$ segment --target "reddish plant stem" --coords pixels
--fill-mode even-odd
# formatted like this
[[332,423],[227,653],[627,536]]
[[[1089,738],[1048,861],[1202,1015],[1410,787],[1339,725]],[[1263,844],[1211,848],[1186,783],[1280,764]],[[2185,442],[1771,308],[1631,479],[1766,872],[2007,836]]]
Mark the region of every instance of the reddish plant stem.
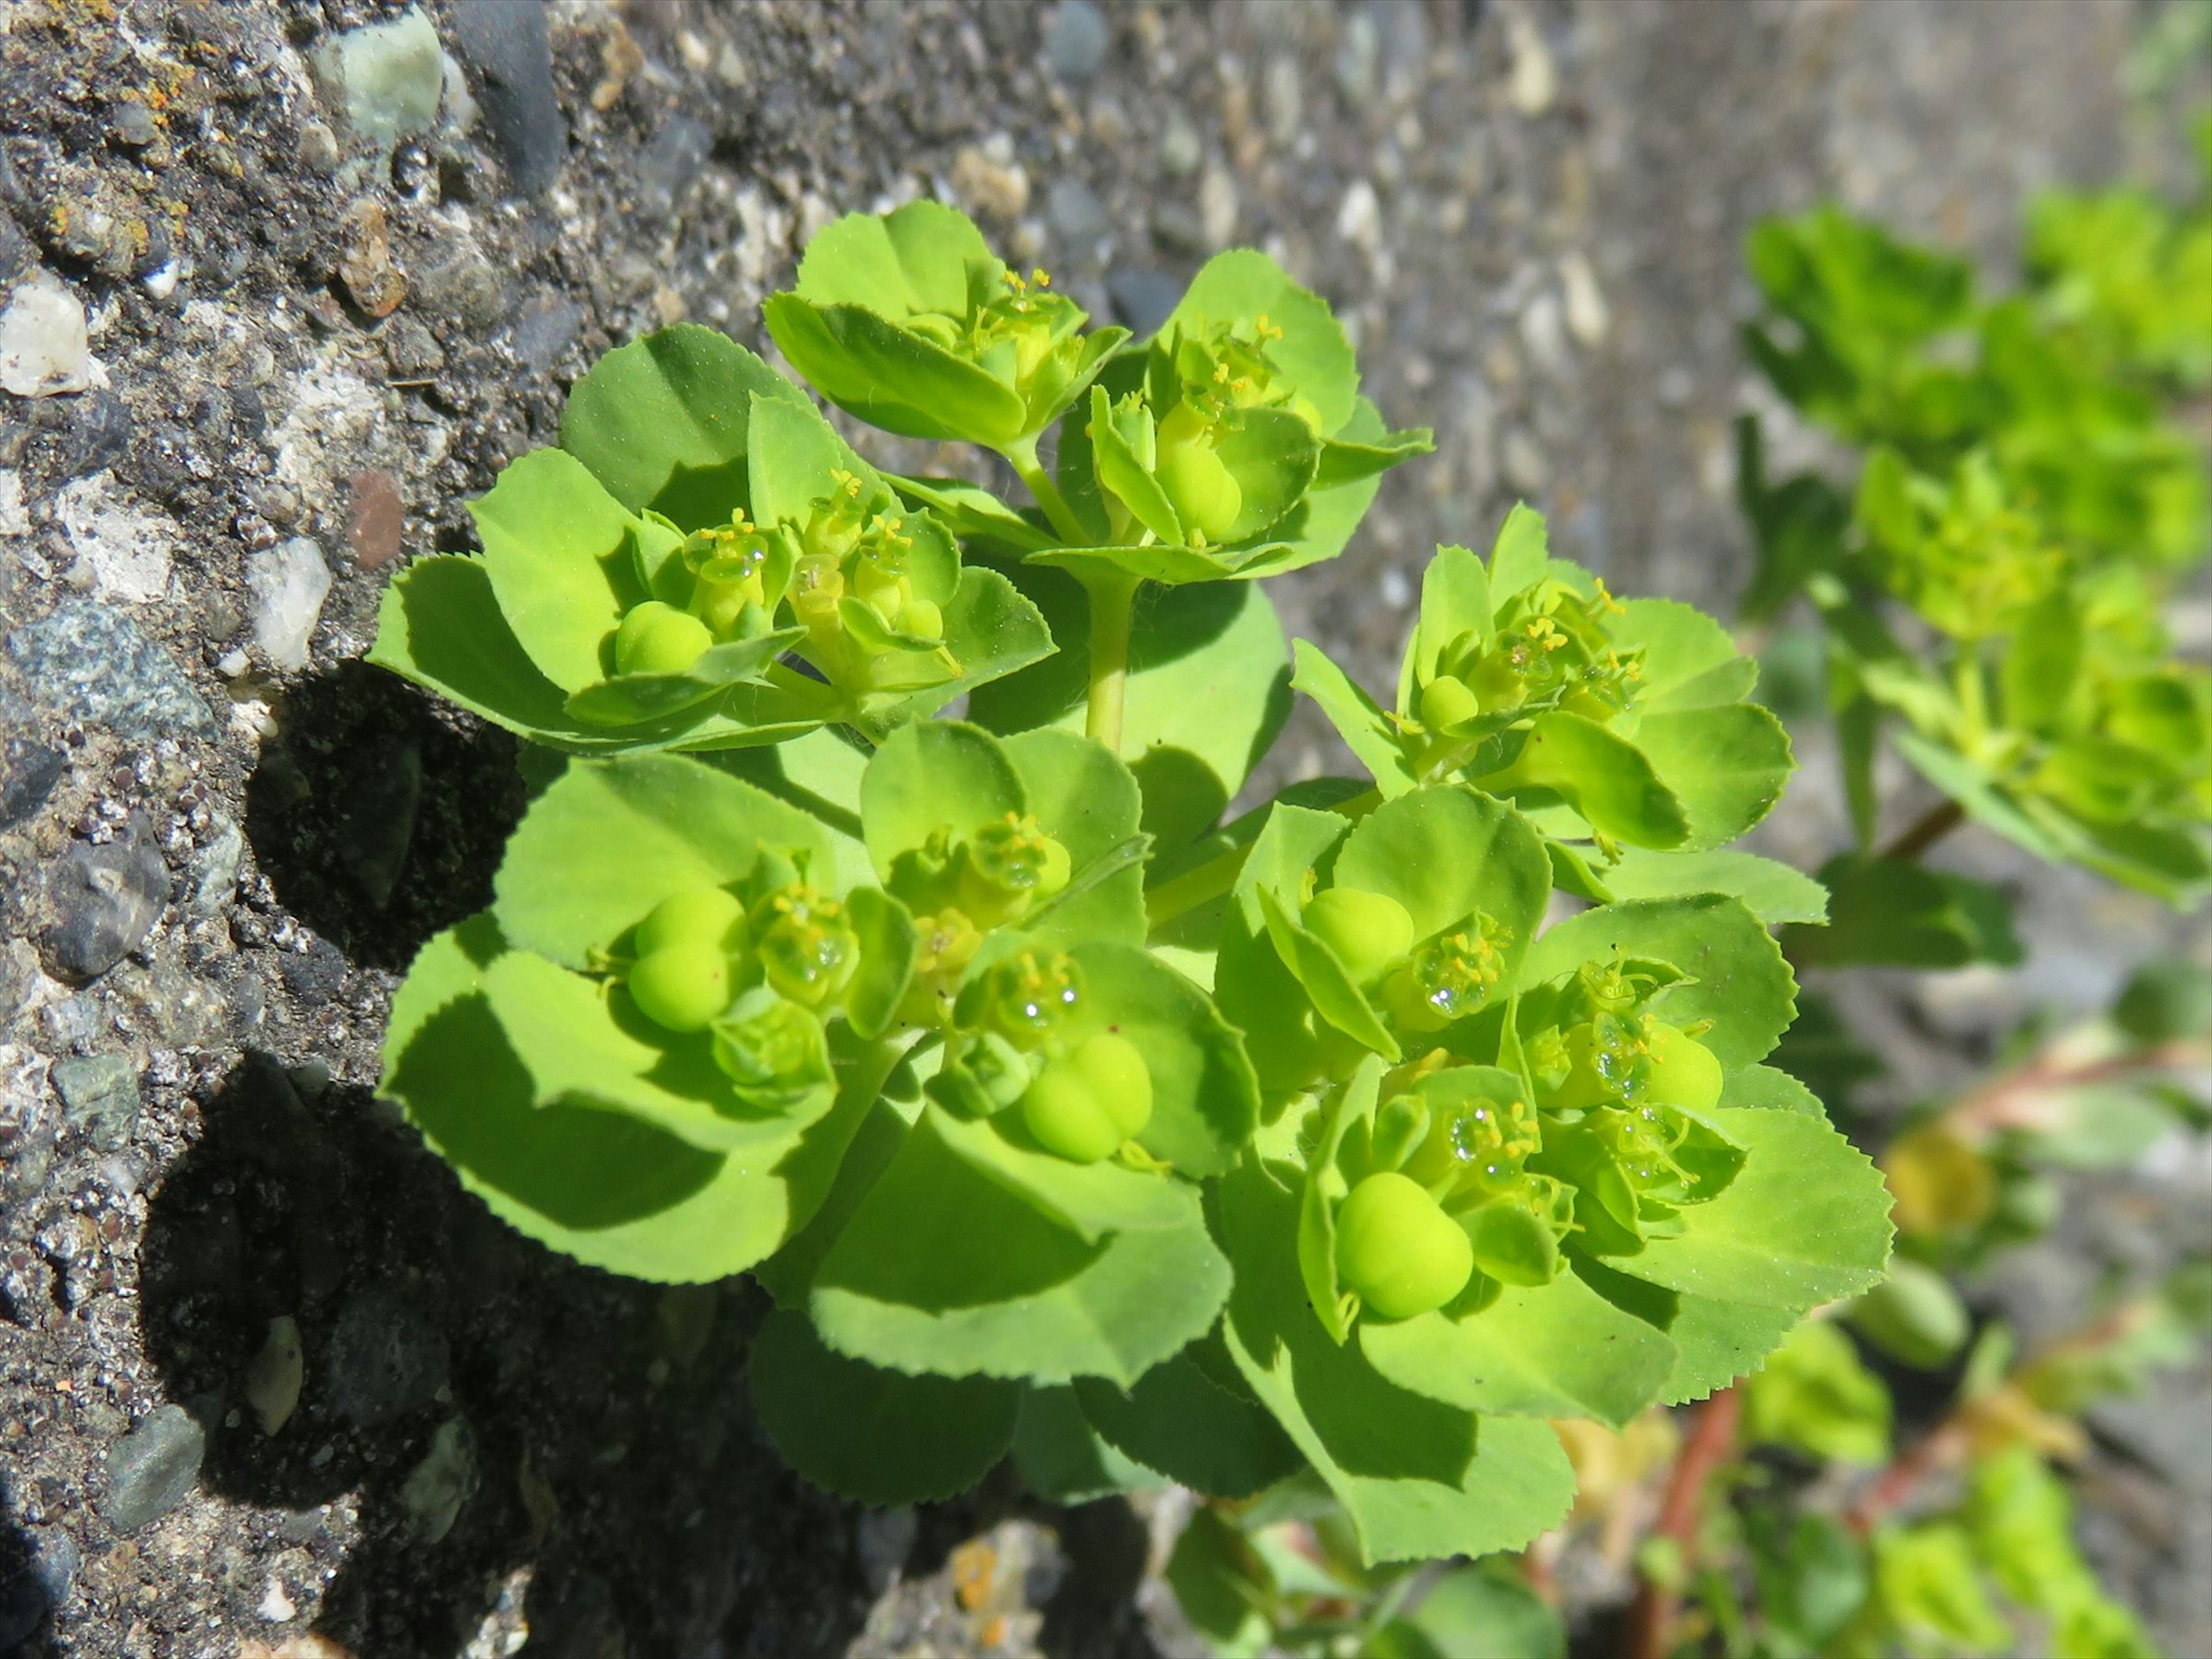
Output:
[[1899,836],[1879,856],[1886,859],[1905,861],[1915,860],[1965,822],[1965,811],[1956,800],[1947,799],[1931,808]]
[[[1672,1470],[1654,1532],[1675,1542],[1684,1567],[1689,1563],[1706,1486],[1714,1473],[1734,1449],[1741,1408],[1741,1393],[1733,1386],[1714,1394],[1698,1413]],[[1641,1575],[1632,1613],[1626,1652],[1631,1659],[1664,1659],[1680,1610],[1680,1590],[1662,1585],[1647,1575]]]
[[1954,1460],[1965,1446],[1967,1427],[1961,1413],[1954,1412],[1889,1464],[1847,1514],[1847,1524],[1855,1534],[1864,1537],[1883,1519],[1906,1504],[1924,1480]]
[[2033,1128],[2033,1101],[2054,1091],[2123,1079],[2137,1073],[2169,1070],[2205,1062],[2212,1054],[2205,1042],[2182,1038],[2090,1062],[2060,1064],[2047,1054],[1990,1079],[1958,1099],[1943,1113],[1943,1121],[1951,1131],[1970,1139],[1983,1133],[2009,1127]]

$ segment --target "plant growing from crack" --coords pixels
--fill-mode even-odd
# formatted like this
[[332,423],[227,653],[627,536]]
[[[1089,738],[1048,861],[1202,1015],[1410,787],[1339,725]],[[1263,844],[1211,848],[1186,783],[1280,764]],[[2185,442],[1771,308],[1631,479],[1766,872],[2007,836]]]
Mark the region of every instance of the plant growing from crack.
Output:
[[[509,845],[489,909],[427,945],[393,1003],[384,1087],[477,1194],[519,1229],[590,1264],[667,1283],[754,1273],[777,1303],[751,1353],[752,1393],[768,1431],[806,1478],[878,1504],[950,1494],[1012,1452],[1038,1490],[1061,1498],[1170,1477],[1220,1498],[1326,1492],[1368,1563],[1520,1548],[1566,1512],[1574,1476],[1549,1418],[1620,1422],[1741,1376],[1817,1305],[1879,1282],[1892,1236],[1880,1173],[1766,1058],[1792,1020],[1796,986],[1772,928],[1820,920],[1819,884],[1728,844],[1765,815],[1790,772],[1790,748],[1727,631],[1686,605],[1615,599],[1516,509],[1488,554],[1440,550],[1389,708],[1304,641],[1291,661],[1260,580],[1341,553],[1389,468],[1428,449],[1428,434],[1385,427],[1328,307],[1256,252],[1215,258],[1151,339],[1098,328],[1042,277],[1011,273],[958,214],[921,202],[828,227],[766,315],[782,354],[823,397],[866,423],[1004,458],[1027,497],[872,466],[796,385],[719,334],[678,326],[611,352],[571,390],[557,447],[522,456],[475,507],[483,553],[417,559],[386,596],[374,659],[521,736],[536,797]],[[1370,775],[1299,785],[1230,817],[1296,686],[1319,702]]]

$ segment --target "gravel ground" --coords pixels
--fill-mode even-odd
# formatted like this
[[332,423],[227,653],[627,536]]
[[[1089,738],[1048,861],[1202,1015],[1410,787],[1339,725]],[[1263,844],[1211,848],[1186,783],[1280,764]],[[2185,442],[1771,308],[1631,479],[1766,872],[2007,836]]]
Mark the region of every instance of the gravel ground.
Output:
[[[756,313],[812,229],[842,211],[942,193],[1098,311],[1145,326],[1214,248],[1258,242],[1340,306],[1387,414],[1438,427],[1439,454],[1395,475],[1352,554],[1277,586],[1288,623],[1380,676],[1406,623],[1421,557],[1437,539],[1480,541],[1516,495],[1546,506],[1559,545],[1632,589],[1723,601],[1747,558],[1731,501],[1727,424],[1747,395],[1733,324],[1747,302],[1737,252],[1748,220],[1832,193],[1918,230],[2001,255],[2026,189],[2107,176],[2132,153],[2117,72],[2136,19],[2127,0],[1306,3],[1033,6],[1024,0],[382,5],[362,0],[0,0],[0,1654],[243,1659],[1176,1651],[1143,1524],[1119,1504],[1048,1511],[999,1480],[956,1505],[870,1515],[785,1474],[744,1405],[744,1346],[764,1302],[746,1283],[665,1295],[556,1261],[491,1223],[370,1096],[387,995],[419,942],[478,905],[517,803],[509,742],[357,663],[396,559],[471,543],[464,505],[508,458],[552,439],[564,386],[603,349],[684,316],[758,343]],[[2123,1536],[2180,1652],[2212,1650],[2203,1528],[2161,1557]],[[1329,763],[1319,722],[1299,720],[1284,763],[1308,774]],[[1814,791],[1789,830],[1813,847],[1831,835]]]

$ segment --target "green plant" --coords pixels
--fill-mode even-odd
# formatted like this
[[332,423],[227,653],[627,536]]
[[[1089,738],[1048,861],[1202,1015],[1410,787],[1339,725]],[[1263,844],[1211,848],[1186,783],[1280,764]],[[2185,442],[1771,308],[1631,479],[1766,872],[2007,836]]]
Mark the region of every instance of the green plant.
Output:
[[[1327,306],[1255,252],[1221,255],[1148,342],[1097,329],[1041,276],[1016,279],[957,214],[927,202],[829,227],[766,316],[784,355],[833,403],[867,422],[1002,456],[1030,497],[871,467],[797,386],[720,336],[679,326],[613,351],[572,388],[557,448],[521,457],[476,507],[483,553],[417,559],[389,591],[374,658],[520,735],[537,794],[507,848],[490,909],[427,945],[393,1002],[384,1087],[473,1191],[520,1230],[590,1264],[670,1283],[753,1272],[777,1303],[750,1355],[760,1417],[801,1474],[875,1503],[948,1494],[1010,1451],[1039,1491],[1062,1498],[1172,1478],[1223,1498],[1326,1494],[1359,1567],[1522,1547],[1567,1510],[1574,1478],[1547,1417],[1626,1422],[1653,1401],[1697,1398],[1746,1371],[1814,1306],[1879,1282],[1892,1236],[1880,1173],[1766,1058],[1793,1017],[1796,982],[1770,928],[1820,919],[1819,885],[1726,844],[1765,814],[1790,772],[1789,746],[1726,631],[1685,605],[1627,601],[1547,551],[1541,518],[1517,509],[1490,555],[1439,553],[1389,712],[1303,642],[1297,671],[1373,775],[1302,786],[1222,822],[1286,714],[1285,644],[1257,579],[1340,552],[1389,468],[1427,449],[1425,432],[1386,430]],[[1377,1635],[1410,1653],[1449,1609],[1523,1617],[1527,1599],[1486,1571]]]
[[[1712,1102],[1792,1100],[1801,1079],[1838,1121],[1867,1134],[1851,1091],[1880,1070],[1818,996],[1754,1073],[1738,1072],[1726,1021],[1685,1025],[1665,997],[1686,994],[1623,925],[1650,899],[1702,888],[1735,895],[1802,968],[2014,966],[2024,957],[2004,890],[1923,861],[1962,822],[1978,821],[2050,860],[2078,864],[2186,907],[2204,893],[2212,764],[2205,671],[2168,647],[2162,604],[2202,563],[2207,539],[2203,450],[2161,405],[2202,386],[2212,317],[2203,302],[2206,209],[2119,191],[2034,205],[2025,294],[1984,303],[1968,265],[1828,209],[1757,231],[1749,258],[1770,302],[1748,344],[1786,401],[1869,456],[1856,487],[1817,474],[1768,481],[1758,423],[1742,428],[1743,495],[1761,556],[1746,609],[1765,621],[1805,596],[1819,626],[1778,636],[1770,660],[1825,657],[1831,708],[1799,695],[1795,723],[1832,715],[1860,846],[1808,878],[1712,842],[1756,819],[1789,750],[1749,704],[1749,665],[1692,613],[1608,596],[1547,564],[1555,587],[1529,581],[1534,515],[1516,514],[1488,568],[1440,551],[1389,709],[1301,642],[1297,683],[1321,702],[1389,804],[1338,803],[1375,823],[1451,776],[1468,780],[1537,830],[1558,886],[1600,907],[1542,935],[1536,950],[1593,926],[1623,945],[1607,968],[1522,993],[1498,1045],[1377,1108],[1349,1093],[1350,1124],[1307,1139],[1304,1267],[1315,1308],[1389,1370],[1439,1318],[1478,1339],[1406,1377],[1436,1389],[1483,1376],[1489,1408],[1550,1361],[1559,1327],[1515,1323],[1557,1254],[1625,1308],[1607,1253],[1642,1234],[1638,1274],[1727,1171],[1732,1153],[1687,1128],[1622,1184],[1583,1159],[1607,1114],[1582,1108],[1613,1079],[1710,1124]],[[2086,1455],[2085,1411],[2201,1355],[2210,1310],[2201,1261],[2148,1285],[2110,1283],[2080,1329],[2022,1358],[2012,1330],[1969,1304],[1982,1272],[2058,1221],[2070,1176],[2128,1166],[2162,1136],[2212,1127],[2212,975],[2195,961],[2145,962],[2106,1015],[2056,1032],[2027,1020],[1980,1083],[1891,1125],[1881,1164],[1894,1200],[1898,1254],[1880,1284],[1759,1329],[1682,1299],[1669,1401],[1703,1343],[1741,1343],[1685,1413],[1635,1410],[1627,1349],[1542,1399],[1574,1463],[1580,1494],[1566,1522],[1510,1565],[1379,1567],[1364,1553],[1358,1506],[1294,1480],[1200,1513],[1168,1569],[1191,1620],[1220,1652],[1559,1654],[1566,1645],[1564,1554],[1582,1553],[1576,1580],[1634,1570],[1624,1651],[1766,1659],[2023,1651],[2129,1656],[2157,1650],[2135,1615],[2104,1591],[2074,1541],[2064,1468]],[[1346,852],[1293,889],[1300,817],[1284,804],[1255,836],[1233,825],[1212,846],[1243,856],[1214,981],[1224,1012],[1253,1030],[1265,1090],[1295,1089],[1347,1056],[1330,1031],[1407,1043],[1425,988],[1401,896]],[[1490,889],[1438,985],[1475,1003],[1510,982],[1520,912]],[[1941,796],[1881,842],[1875,756],[1886,737]],[[1573,732],[1589,770],[1547,787],[1500,731]],[[1687,697],[1669,689],[1655,616],[1711,644]],[[1534,611],[1559,640],[1534,677],[1496,672]],[[1697,714],[1686,766],[1650,736],[1656,708]],[[1163,914],[1215,890],[1173,874],[1152,896]],[[1739,1012],[1755,981],[1694,967]],[[1503,1286],[1476,1322],[1454,1286]],[[1464,1222],[1465,1249],[1436,1231],[1437,1200]],[[1245,987],[1238,917],[1267,975]],[[1735,1264],[1715,1282],[1756,1283],[1773,1261]],[[1478,1178],[1435,1156],[1457,1144],[1477,1152]],[[1293,980],[1329,1024],[1298,1026]],[[1440,850],[1405,867],[1477,863]],[[1384,1096],[1419,1072],[1396,1057]]]

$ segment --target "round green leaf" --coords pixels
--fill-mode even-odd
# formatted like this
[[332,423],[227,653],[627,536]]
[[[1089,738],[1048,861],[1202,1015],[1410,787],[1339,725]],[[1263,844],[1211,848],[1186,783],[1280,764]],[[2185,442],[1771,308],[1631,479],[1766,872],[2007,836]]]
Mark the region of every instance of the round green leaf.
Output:
[[872,1097],[850,1096],[793,1142],[720,1156],[638,1118],[597,1109],[535,1104],[535,1089],[483,994],[484,973],[506,948],[488,914],[438,936],[424,947],[394,999],[386,1040],[383,1092],[399,1103],[430,1145],[495,1213],[523,1233],[584,1263],[633,1277],[667,1283],[709,1282],[751,1266],[776,1248],[821,1202]]
[[1098,1379],[1079,1378],[1073,1387],[1086,1416],[1108,1442],[1137,1462],[1210,1497],[1230,1498],[1246,1498],[1297,1471],[1304,1461],[1273,1417],[1254,1399],[1217,1381],[1185,1351],[1148,1370],[1126,1391]]
[[1018,771],[1000,742],[981,728],[959,720],[912,721],[890,734],[878,749],[861,782],[861,813],[864,837],[879,877],[888,880],[899,854],[921,848],[935,832],[950,831],[955,839],[967,839],[986,824],[1028,809]]
[[1798,1113],[1722,1108],[1711,1114],[1716,1127],[1746,1151],[1743,1170],[1717,1198],[1682,1210],[1683,1230],[1678,1237],[1649,1240],[1642,1254],[1616,1260],[1621,1272],[1679,1291],[1775,1308],[1802,1309],[1868,1289],[1883,1276],[1893,1237],[1889,1194],[1879,1170],[1826,1121]]
[[654,508],[685,531],[729,520],[734,510],[745,507],[749,410],[755,393],[811,409],[804,392],[744,347],[708,327],[683,323],[650,334],[602,356],[571,389],[562,418],[562,447],[581,462],[618,502],[634,511]]
[[1635,744],[1598,723],[1571,713],[1554,711],[1534,718],[1517,757],[1506,769],[1475,780],[1483,787],[1502,793],[1536,792],[1539,805],[1547,795],[1563,800],[1601,835],[1639,846],[1663,848],[1681,846],[1690,836],[1690,822],[1683,805],[1660,779],[1650,761]]
[[1159,338],[1172,338],[1180,323],[1227,323],[1264,317],[1282,333],[1267,346],[1283,380],[1313,404],[1322,434],[1334,434],[1353,415],[1359,377],[1352,349],[1324,300],[1297,284],[1269,256],[1252,249],[1236,249],[1214,256],[1200,269],[1161,330]]
[[1664,1389],[1676,1360],[1676,1349],[1661,1331],[1608,1303],[1570,1272],[1540,1287],[1506,1286],[1480,1310],[1455,1316],[1441,1310],[1404,1322],[1362,1322],[1359,1333],[1362,1349],[1379,1372],[1402,1386],[1473,1411],[1549,1418],[1589,1418],[1620,1427],[1655,1401]]
[[661,900],[679,892],[732,883],[750,873],[763,845],[804,855],[826,881],[833,866],[824,836],[806,816],[717,768],[678,756],[636,756],[572,763],[532,805],[512,836],[495,884],[495,913],[507,939],[569,968],[583,969]]
[[1464,787],[1428,787],[1387,801],[1354,826],[1337,854],[1333,883],[1393,896],[1413,918],[1416,937],[1427,938],[1481,911],[1507,932],[1502,945],[1508,982],[1533,941],[1550,898],[1552,868],[1540,838],[1523,817],[1504,803]]
[[1067,849],[1078,885],[1089,870],[1105,862],[1128,860],[1115,873],[1051,906],[1049,913],[1026,930],[1042,941],[1066,946],[1090,938],[1140,944],[1146,933],[1142,861],[1127,857],[1129,845],[1139,836],[1142,806],[1137,781],[1127,768],[1097,741],[1070,732],[1042,728],[1006,738],[1002,746],[1020,780],[1029,808],[1041,827]]
[[1660,990],[1650,1005],[1651,1012],[1677,1027],[1710,1019],[1713,1024],[1698,1039],[1729,1069],[1756,1062],[1770,1053],[1794,1016],[1796,983],[1774,939],[1741,902],[1718,894],[1680,898],[1633,901],[1606,905],[1562,921],[1541,935],[1522,965],[1519,983],[1525,988],[1558,978],[1585,964],[1630,955],[1668,963],[1694,978]]
[[1739,836],[1764,818],[1779,799],[1795,766],[1787,732],[1771,711],[1753,704],[1733,703],[1714,708],[1645,714],[1635,725],[1635,743],[1686,816],[1688,832],[1682,846],[1692,850],[1717,847]]
[[1152,1176],[1153,1190],[1185,1208],[1180,1224],[1127,1229],[1085,1240],[1006,1182],[985,1173],[946,1145],[943,1114],[928,1109],[823,1261],[810,1292],[809,1309],[823,1338],[842,1352],[897,1370],[963,1376],[976,1372],[1054,1383],[1091,1374],[1128,1382],[1206,1331],[1228,1292],[1229,1268],[1206,1231],[1195,1188]]
[[827,1348],[802,1314],[773,1312],[753,1340],[749,1356],[750,1389],[762,1424],[787,1461],[805,1480],[841,1496],[878,1507],[950,1498],[974,1485],[998,1462],[1012,1444],[1022,1392],[1018,1385],[981,1377],[913,1376],[871,1366]]

